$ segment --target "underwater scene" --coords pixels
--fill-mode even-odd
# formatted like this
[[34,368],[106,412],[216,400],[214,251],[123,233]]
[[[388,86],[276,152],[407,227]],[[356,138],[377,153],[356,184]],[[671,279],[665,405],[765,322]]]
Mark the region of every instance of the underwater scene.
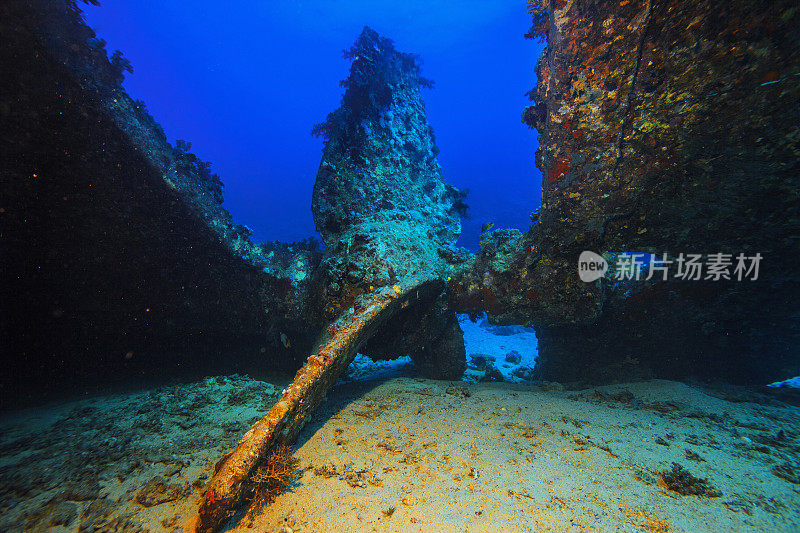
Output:
[[0,532],[104,533],[609,532],[800,532],[800,4],[795,0],[276,0],[257,2],[153,0],[2,0],[0,12]]

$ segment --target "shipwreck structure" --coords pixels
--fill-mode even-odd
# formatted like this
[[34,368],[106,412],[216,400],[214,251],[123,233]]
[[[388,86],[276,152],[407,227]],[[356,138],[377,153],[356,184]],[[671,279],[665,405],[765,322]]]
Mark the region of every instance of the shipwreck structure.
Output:
[[[487,312],[492,321],[533,325],[540,340],[537,377],[567,382],[594,383],[642,377],[721,378],[754,385],[800,373],[800,238],[800,40],[800,11],[792,1],[689,2],[682,0],[606,3],[584,0],[528,2],[534,23],[529,37],[546,39],[547,46],[536,68],[539,80],[522,118],[541,135],[535,162],[543,174],[543,203],[528,231],[500,230],[485,234],[477,255],[455,247],[466,205],[463,193],[444,181],[420,92],[431,83],[421,77],[419,61],[367,27],[347,55],[353,60],[341,106],[314,130],[326,140],[311,207],[325,249],[311,243],[255,244],[222,206],[222,181],[182,143],[172,147],[142,103],[132,100],[119,85],[130,66],[118,52],[108,56],[103,43],[84,23],[74,0],[10,0],[0,5],[0,75],[0,157],[2,269],[0,332],[6,366],[1,385],[5,401],[64,374],[88,382],[185,366],[205,374],[233,360],[240,369],[266,368],[301,369],[278,402],[219,464],[191,526],[198,531],[218,530],[246,493],[250,475],[271,447],[292,440],[358,351],[379,359],[410,354],[425,376],[458,380],[464,369],[464,345],[455,312]],[[667,258],[681,253],[762,255],[759,279],[640,280],[583,282],[577,275],[577,258],[583,250],[606,254],[645,252]]]
[[[800,83],[800,43],[796,40],[800,14],[792,2],[737,1],[724,4],[675,0],[613,3],[555,0],[528,3],[535,22],[528,37],[546,39],[547,46],[537,65],[538,85],[530,94],[534,104],[523,112],[523,119],[541,134],[535,161],[543,174],[542,208],[532,229],[524,234],[500,231],[487,238],[469,273],[451,283],[451,296],[465,308],[485,309],[498,321],[533,324],[540,342],[535,374],[547,380],[597,382],[646,377],[720,379],[760,385],[798,372],[800,269],[791,259],[800,251],[800,166],[798,138]],[[601,253],[644,252],[674,259],[681,253],[763,256],[758,280],[702,279],[619,283],[605,279],[589,285],[576,276],[578,256],[585,250]]]
[[119,52],[108,57],[104,44],[83,21],[74,1],[5,1],[0,8],[0,70],[4,81],[0,90],[0,162],[2,265],[0,332],[5,368],[0,379],[0,399],[9,402],[23,401],[34,391],[63,388],[63,378],[78,386],[181,368],[203,375],[220,368],[222,352],[243,369],[266,365],[288,369],[296,364],[282,337],[293,336],[304,290],[322,254],[311,244],[251,243],[249,229],[234,223],[222,204],[223,184],[206,163],[191,153],[188,142],[172,147],[141,101],[135,101],[119,86],[129,65]]
[[222,460],[189,527],[198,531],[213,531],[225,522],[247,493],[250,474],[270,449],[294,439],[320,402],[355,357],[357,350],[377,360],[409,355],[425,376],[444,379],[461,379],[466,365],[463,334],[446,296],[444,279],[466,260],[466,254],[453,246],[460,232],[460,218],[465,208],[461,191],[444,182],[431,129],[428,124],[419,89],[428,83],[420,75],[419,60],[414,56],[396,51],[392,42],[366,27],[346,56],[354,59],[341,104],[315,131],[325,137],[325,146],[314,190],[312,209],[317,228],[327,247],[311,282],[305,317],[312,330],[322,331],[307,360],[271,411],[251,429],[233,452]]

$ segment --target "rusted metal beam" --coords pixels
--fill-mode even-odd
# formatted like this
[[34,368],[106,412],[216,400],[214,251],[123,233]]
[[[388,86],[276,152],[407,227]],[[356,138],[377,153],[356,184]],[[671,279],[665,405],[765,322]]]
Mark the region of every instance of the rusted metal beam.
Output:
[[220,529],[241,505],[248,481],[260,462],[273,447],[293,441],[331,388],[353,360],[360,345],[369,338],[399,311],[413,304],[432,301],[444,291],[444,284],[440,279],[410,279],[392,287],[381,288],[355,304],[350,311],[326,328],[307,362],[297,373],[293,381],[270,411],[243,436],[236,448],[221,460],[199,506],[197,515],[191,518],[183,530],[188,533],[212,533]]

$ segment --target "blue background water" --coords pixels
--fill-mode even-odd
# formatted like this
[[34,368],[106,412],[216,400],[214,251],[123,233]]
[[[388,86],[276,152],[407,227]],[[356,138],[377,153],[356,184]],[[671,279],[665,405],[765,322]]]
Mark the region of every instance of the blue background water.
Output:
[[189,3],[179,0],[107,0],[100,8],[86,6],[86,19],[111,50],[121,49],[135,68],[123,84],[134,98],[143,99],[172,142],[185,138],[199,157],[212,162],[226,185],[225,205],[237,221],[254,229],[254,240],[297,240],[316,234],[310,210],[311,193],[321,154],[322,141],[309,135],[312,127],[338,106],[342,91],[337,82],[347,77],[349,62],[341,57],[366,24],[394,40],[399,50],[417,53],[424,59],[423,75],[435,81],[435,88],[424,92],[429,119],[435,130],[445,179],[457,186],[470,189],[471,219],[466,221],[460,244],[475,249],[481,224],[490,220],[500,227],[528,228],[529,214],[540,204],[541,176],[533,164],[537,133],[520,122],[520,113],[529,100],[524,94],[535,85],[534,66],[543,45],[523,38],[529,24],[523,0],[396,1],[356,0],[270,0],[265,2],[204,0]]

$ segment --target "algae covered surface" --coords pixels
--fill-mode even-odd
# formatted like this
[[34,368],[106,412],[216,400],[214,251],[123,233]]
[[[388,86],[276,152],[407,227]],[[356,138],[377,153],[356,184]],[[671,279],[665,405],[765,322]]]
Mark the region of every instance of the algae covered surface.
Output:
[[235,375],[208,378],[198,382],[168,386],[132,393],[122,393],[14,412],[3,417],[0,471],[0,486],[3,494],[0,515],[0,529],[7,531],[41,530],[53,527],[84,531],[106,531],[173,530],[169,524],[176,512],[186,512],[192,495],[204,485],[219,458],[229,451],[253,422],[269,409],[280,393],[281,383],[272,384]]

